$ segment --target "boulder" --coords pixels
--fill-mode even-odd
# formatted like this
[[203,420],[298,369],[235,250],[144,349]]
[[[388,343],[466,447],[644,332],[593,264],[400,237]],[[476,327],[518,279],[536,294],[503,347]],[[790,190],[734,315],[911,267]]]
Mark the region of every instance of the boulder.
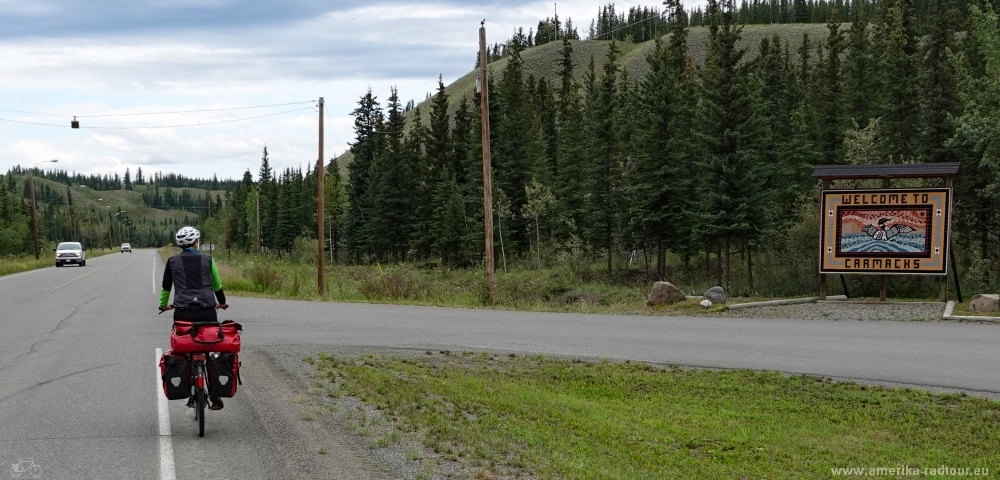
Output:
[[704,299],[700,302],[700,306],[705,307],[703,308],[708,308],[712,307],[713,303],[712,301],[705,299]]
[[705,299],[710,301],[713,303],[726,303],[727,298],[722,287],[718,286],[714,286],[707,290],[704,295]]
[[978,312],[995,312],[1000,311],[1000,295],[996,294],[978,294],[973,296],[970,305],[970,310]]
[[679,290],[676,286],[669,282],[659,281],[654,284],[651,292],[648,297],[647,304],[651,306],[658,305],[669,305],[679,301],[687,300],[685,294]]

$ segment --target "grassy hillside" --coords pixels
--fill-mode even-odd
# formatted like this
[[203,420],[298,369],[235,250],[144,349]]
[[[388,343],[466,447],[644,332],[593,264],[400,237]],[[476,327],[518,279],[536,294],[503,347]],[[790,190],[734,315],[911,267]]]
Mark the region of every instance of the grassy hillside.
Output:
[[[811,45],[826,41],[828,30],[826,24],[777,24],[773,25],[744,25],[740,45],[747,49],[746,61],[756,57],[761,40],[776,35],[789,44],[793,61],[798,61],[797,49],[801,46],[804,34],[808,34]],[[532,74],[536,79],[545,78],[554,85],[558,85],[562,46],[561,42],[553,42],[522,51],[525,77]],[[573,49],[574,74],[578,82],[582,82],[591,58],[594,58],[596,70],[600,75],[610,42],[601,40],[572,41]],[[651,41],[642,43],[618,42],[621,52],[618,63],[621,67],[628,70],[630,78],[640,83],[648,72],[647,58],[656,45]],[[478,71],[473,70],[456,80],[445,88],[450,100],[450,110],[453,115],[461,98],[472,100]],[[706,54],[709,33],[707,27],[694,27],[689,30],[688,44],[690,54],[697,65],[702,65]],[[489,64],[489,74],[495,78],[502,74],[508,62],[506,58]],[[425,125],[429,122],[430,99],[417,104]],[[349,150],[337,158],[342,168],[351,162],[353,157]],[[851,24],[841,24],[841,30],[849,30]],[[412,120],[414,109],[407,113],[408,120]],[[388,92],[374,92],[382,97]]]
[[[810,43],[825,42],[829,32],[825,24],[781,24],[777,25],[745,25],[740,45],[747,49],[746,61],[756,57],[761,40],[777,35],[790,45],[793,59],[797,59],[796,51],[801,45],[804,33],[809,35]],[[525,76],[532,75],[537,79],[544,78],[556,85],[559,80],[562,44],[557,41],[522,51]],[[599,75],[602,70],[611,41],[586,41],[572,41],[575,79],[582,83],[592,56]],[[622,68],[627,69],[633,81],[641,81],[648,72],[647,58],[656,45],[653,41],[641,43],[616,42],[621,51],[618,63]],[[477,72],[471,71],[446,87],[446,93],[450,96],[452,112],[457,108],[457,100],[465,96],[471,99],[474,91]],[[709,32],[707,27],[690,28],[688,40],[689,52],[696,64],[701,65],[706,55]],[[501,59],[489,65],[490,75],[495,77],[501,75],[507,64],[508,59]],[[429,119],[430,101],[426,100],[418,105],[426,123]],[[849,29],[850,24],[844,24],[841,29]]]
[[[186,216],[191,222],[196,222],[200,214],[176,210],[154,208],[144,205],[141,198],[141,193],[150,187],[144,185],[135,187],[136,191],[122,190],[113,190],[99,191],[84,187],[77,186],[72,189],[74,210],[90,209],[115,212],[119,210],[125,211],[132,220],[140,224],[154,222],[158,224],[165,220],[182,222]],[[40,185],[45,185],[58,192],[65,192],[66,184],[38,177],[34,178],[36,192]],[[193,196],[204,196],[204,190],[179,188],[173,190],[179,194],[186,189]],[[224,195],[224,191],[212,191],[213,200],[216,194]],[[104,219],[108,213],[104,213]]]

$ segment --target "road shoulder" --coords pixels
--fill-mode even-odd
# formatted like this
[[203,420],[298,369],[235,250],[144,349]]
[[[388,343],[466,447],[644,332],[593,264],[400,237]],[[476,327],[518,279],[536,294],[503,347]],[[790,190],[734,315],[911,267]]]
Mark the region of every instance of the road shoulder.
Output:
[[285,466],[296,478],[305,479],[321,478],[336,479],[381,480],[401,477],[380,468],[374,458],[353,434],[329,416],[316,414],[321,408],[315,398],[306,394],[306,385],[301,372],[289,370],[292,366],[287,354],[275,354],[283,349],[279,347],[244,348],[240,356],[242,364],[241,373],[244,383],[238,395],[249,404],[285,462]]

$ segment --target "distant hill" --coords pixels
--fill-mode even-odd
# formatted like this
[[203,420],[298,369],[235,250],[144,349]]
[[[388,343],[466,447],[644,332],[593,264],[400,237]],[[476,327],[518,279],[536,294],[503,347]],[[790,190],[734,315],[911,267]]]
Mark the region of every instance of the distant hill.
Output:
[[[827,24],[802,24],[744,25],[740,45],[747,49],[746,61],[756,57],[761,40],[776,35],[789,44],[793,61],[798,59],[797,50],[802,45],[803,35],[807,34],[814,49],[817,43],[826,41],[828,34]],[[533,75],[536,79],[545,78],[556,87],[559,78],[562,44],[560,40],[527,49],[521,53],[524,64],[524,76]],[[599,75],[604,63],[610,41],[600,40],[571,41],[573,48],[574,74],[577,81],[582,82],[592,56]],[[622,52],[618,61],[619,65],[627,70],[632,81],[641,82],[649,70],[647,58],[656,44],[652,41],[640,43],[622,42],[617,43]],[[444,88],[449,97],[451,114],[457,109],[458,101],[463,98],[472,99],[478,71],[472,70]],[[689,29],[688,43],[689,51],[696,64],[701,65],[706,55],[709,32],[708,27],[694,27]],[[508,62],[506,58],[489,63],[489,74],[495,77],[501,75]],[[429,122],[430,98],[417,105],[425,125]],[[353,157],[349,150],[337,158],[342,169],[349,164]],[[407,112],[407,120],[412,121],[415,110]],[[841,24],[841,31],[848,31],[851,24]],[[381,98],[387,96],[389,92],[373,92]]]
[[[136,185],[134,190],[117,189],[100,191],[78,186],[73,187],[72,192],[74,210],[78,216],[82,210],[101,211],[102,221],[106,223],[108,214],[118,212],[120,207],[140,229],[152,225],[155,230],[168,232],[177,229],[175,225],[183,222],[185,218],[192,223],[197,223],[201,212],[194,213],[180,209],[171,209],[155,208],[144,204],[141,198],[141,192],[151,188],[146,185]],[[35,176],[34,180],[36,192],[44,185],[61,195],[65,192],[67,184]],[[203,196],[205,190],[176,188],[172,190],[178,194],[186,189],[193,196]],[[212,191],[212,199],[217,194],[225,196],[223,191]],[[50,201],[55,206],[61,207],[63,203]],[[82,222],[86,222],[84,218],[78,218]],[[161,224],[166,220],[167,226]]]

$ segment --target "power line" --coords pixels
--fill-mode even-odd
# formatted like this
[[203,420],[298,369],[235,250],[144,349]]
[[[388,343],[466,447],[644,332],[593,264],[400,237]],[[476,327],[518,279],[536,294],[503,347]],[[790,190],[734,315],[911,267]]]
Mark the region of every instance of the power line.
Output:
[[324,115],[329,119],[331,123],[330,128],[331,133],[333,133],[336,142],[339,144],[339,139],[336,133],[336,129],[333,126],[334,119],[330,114],[328,109],[324,109]]
[[[210,125],[243,121],[281,115],[314,108],[310,106],[302,108],[258,116],[208,122],[175,125],[155,126],[138,126],[122,127],[100,126],[81,126],[80,129],[117,130],[153,129],[164,128],[175,128]],[[63,128],[72,128],[67,125],[50,124],[4,119],[0,119],[0,121]]]
[[468,40],[478,29],[473,29],[469,34],[463,41],[452,53],[438,68],[436,72],[432,75],[431,79],[424,82],[418,90],[422,90],[426,87],[427,83],[431,81],[435,76],[439,75],[444,67],[465,44]]
[[45,126],[58,127],[66,128],[68,126],[66,125],[49,124],[34,122],[22,121],[6,119],[0,119],[0,121],[7,122],[24,124],[35,125]]
[[[429,80],[425,81],[423,85],[418,90],[423,90],[428,82],[432,80],[436,76],[440,74],[443,69],[454,56],[465,44],[477,30],[478,29],[473,29],[463,41],[442,64],[438,67],[437,71],[433,74]],[[484,19],[484,20],[491,20],[505,13],[520,7],[535,0],[526,0],[512,7],[511,7]],[[499,24],[497,22],[493,22]]]
[[[150,115],[157,115],[182,113],[208,112],[263,108],[313,103],[317,100],[311,100],[309,101],[293,102],[276,104],[236,107],[230,107],[210,109],[201,109],[174,111],[151,112],[112,114],[88,115],[75,115],[80,118],[116,117]],[[70,117],[74,115],[57,114],[17,110],[7,109],[0,108],[0,111],[36,115],[60,117]],[[19,122],[22,123],[30,123],[28,122]]]
[[486,20],[490,20],[519,7],[536,0],[527,0],[513,7],[511,7],[496,14],[490,17],[487,17]]
[[311,101],[293,102],[267,105],[223,108],[211,109],[203,109],[176,111],[154,112],[139,113],[117,114],[91,115],[77,115],[78,118],[87,118],[110,117],[128,116],[151,115],[182,113],[207,112],[222,111],[249,109],[264,108],[312,103],[316,103],[316,100],[309,100]]

